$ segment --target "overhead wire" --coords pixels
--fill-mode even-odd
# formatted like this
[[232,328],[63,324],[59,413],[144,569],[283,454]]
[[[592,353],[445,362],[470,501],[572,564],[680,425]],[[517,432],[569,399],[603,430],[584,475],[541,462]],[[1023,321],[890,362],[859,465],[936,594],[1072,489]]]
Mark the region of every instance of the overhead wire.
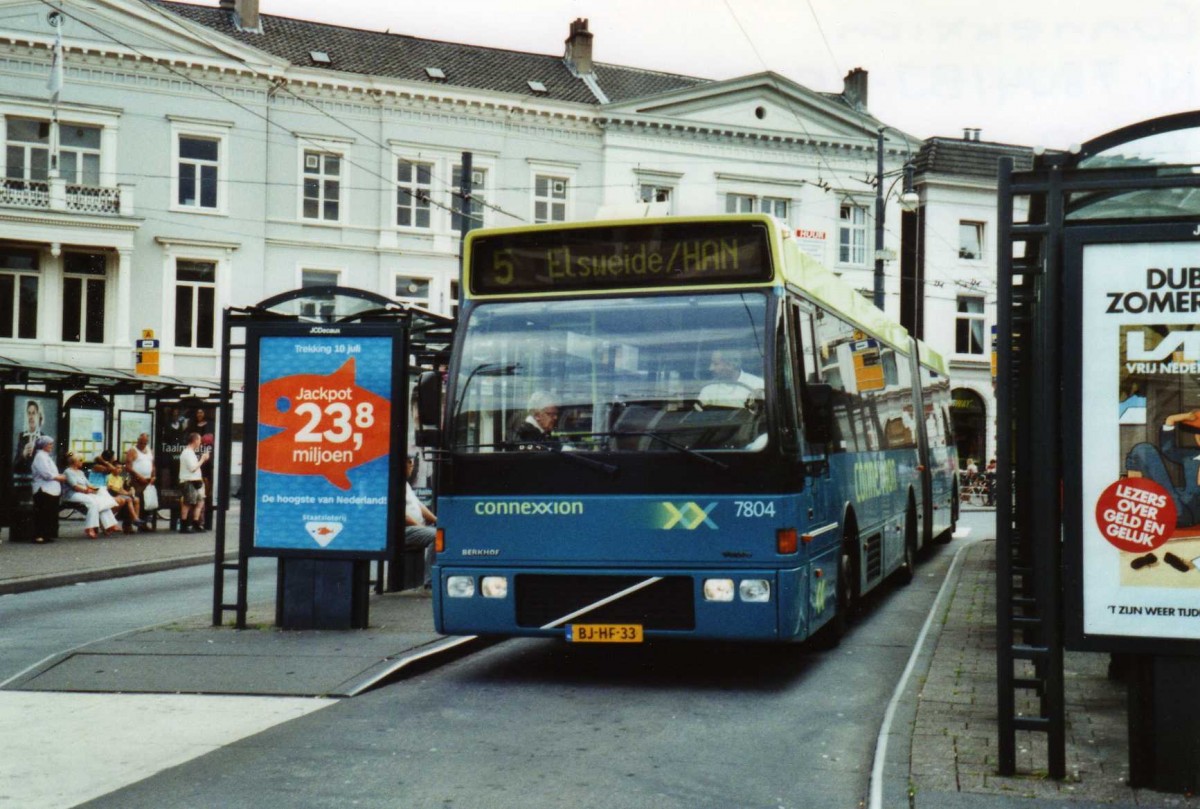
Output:
[[[262,120],[287,136],[287,143],[296,140],[310,145],[315,149],[327,152],[327,144],[312,139],[272,120],[267,116],[166,63],[164,60],[153,57],[117,36],[78,16],[49,0],[40,0],[41,3],[135,53],[159,65],[171,73],[247,113]],[[287,85],[277,81],[236,55],[229,55],[238,63],[300,103],[320,114],[331,119],[371,144],[386,151],[391,150],[371,136],[291,90]],[[832,178],[841,182],[832,164],[810,132],[791,101],[787,99],[788,106],[797,122]],[[386,188],[341,185],[348,190],[363,189],[377,191],[395,187],[394,181],[371,167],[365,166],[343,154],[342,159],[349,165],[383,181]],[[411,197],[456,216],[462,216],[473,221],[480,221],[480,217],[434,199],[430,194],[409,192]],[[142,0],[143,4],[157,15],[191,34],[204,35],[208,30],[199,31],[191,27],[191,22],[167,14],[165,10],[149,0]],[[230,183],[285,187],[296,189],[303,188],[304,179],[291,183],[239,179],[228,177],[223,182]],[[766,67],[766,62],[728,1],[724,0],[727,9],[758,59]],[[482,198],[473,196],[471,201],[522,222],[529,221]],[[487,193],[498,193],[502,191],[531,191],[533,186],[493,186],[485,189]],[[614,184],[573,184],[572,188],[605,188],[624,187],[626,183]],[[833,54],[815,11],[809,1],[809,6],[831,58]],[[399,155],[394,155],[399,162],[414,165],[428,166],[428,164]],[[952,249],[957,249],[953,243],[935,229],[932,234]],[[828,215],[814,214],[818,220],[841,224],[840,220]],[[820,181],[800,180],[805,183],[830,190],[834,190]],[[151,178],[172,179],[171,176],[145,174],[140,176]],[[784,161],[765,161],[769,165],[795,165]],[[725,161],[701,159],[701,162],[709,162],[723,165]],[[962,285],[959,279],[946,278],[946,282]],[[441,178],[442,187],[451,188],[453,184],[448,184]],[[835,190],[846,193],[854,193],[844,187]],[[909,145],[906,137],[904,141],[907,150]],[[895,231],[889,228],[889,232],[896,236]],[[451,191],[453,196],[460,197],[457,193]],[[596,160],[597,165],[606,161]],[[228,232],[228,228],[223,228],[221,232]],[[694,160],[685,162],[694,164]]]

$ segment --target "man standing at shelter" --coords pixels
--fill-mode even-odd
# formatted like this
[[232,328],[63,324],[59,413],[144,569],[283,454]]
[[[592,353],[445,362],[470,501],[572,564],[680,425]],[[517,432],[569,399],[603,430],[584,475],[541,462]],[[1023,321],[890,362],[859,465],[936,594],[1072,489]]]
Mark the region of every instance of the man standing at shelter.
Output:
[[188,443],[180,455],[179,481],[181,502],[179,533],[199,532],[204,530],[205,486],[201,469],[211,458],[211,453],[201,453],[202,438],[199,432],[191,432],[188,437]]
[[[154,452],[149,446],[150,435],[143,432],[138,437],[136,444],[127,451],[126,458],[126,468],[129,473],[132,486],[145,514],[145,501],[144,494],[147,487],[155,483],[156,479],[154,457]],[[153,501],[157,503],[157,495]]]

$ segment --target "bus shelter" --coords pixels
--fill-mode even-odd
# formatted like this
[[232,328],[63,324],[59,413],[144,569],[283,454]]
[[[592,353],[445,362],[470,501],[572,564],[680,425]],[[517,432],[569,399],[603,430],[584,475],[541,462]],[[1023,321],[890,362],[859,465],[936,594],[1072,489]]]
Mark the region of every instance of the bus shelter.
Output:
[[[405,460],[412,442],[411,397],[417,370],[439,371],[447,365],[453,329],[452,319],[360,289],[330,286],[301,288],[277,295],[249,307],[226,309],[223,318],[223,355],[220,387],[221,423],[217,470],[219,504],[216,531],[213,625],[221,625],[224,612],[233,611],[237,628],[246,627],[248,561],[253,555],[278,558],[276,625],[285,629],[366,627],[371,561],[377,564],[377,590],[386,582],[395,590],[403,576]],[[242,413],[240,494],[242,503],[237,561],[227,562],[226,512],[231,488],[233,412]],[[226,573],[237,572],[235,599],[225,601]]]
[[[1200,110],[1132,124],[1063,153],[1037,155],[1030,171],[1013,171],[1011,160],[1000,164],[999,259],[997,585],[999,768],[1002,775],[1015,772],[1016,733],[1030,731],[1048,734],[1048,772],[1059,779],[1065,775],[1063,649],[1108,652],[1128,680],[1130,733],[1130,785],[1194,793],[1200,785],[1200,699],[1191,685],[1200,675],[1200,364]],[[1017,704],[1032,694],[1041,711],[1021,714]]]
[[54,436],[61,451],[81,454],[89,460],[109,448],[121,459],[142,433],[149,433],[156,456],[164,453],[156,423],[161,424],[160,412],[184,402],[202,408],[215,402],[219,387],[215,381],[159,375],[144,375],[121,369],[88,367],[62,363],[0,357],[0,424],[4,425],[0,448],[0,524],[9,527],[12,541],[31,539],[29,470],[35,439],[40,435]]

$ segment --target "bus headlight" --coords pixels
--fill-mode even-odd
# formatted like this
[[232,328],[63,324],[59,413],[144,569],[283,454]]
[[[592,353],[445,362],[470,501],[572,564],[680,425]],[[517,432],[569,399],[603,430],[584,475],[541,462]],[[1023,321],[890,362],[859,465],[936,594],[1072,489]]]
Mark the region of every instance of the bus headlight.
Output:
[[481,579],[480,586],[480,591],[483,597],[487,598],[502,599],[507,597],[508,589],[508,582],[506,577],[502,576],[486,576]]
[[739,587],[739,591],[740,597],[743,602],[768,602],[770,599],[770,581],[762,579],[745,579],[740,582]]
[[733,600],[734,594],[734,583],[732,579],[706,579],[703,583],[703,596],[706,601],[729,602]]
[[466,598],[473,597],[475,593],[475,581],[473,577],[469,576],[449,576],[446,581],[446,596],[453,598]]

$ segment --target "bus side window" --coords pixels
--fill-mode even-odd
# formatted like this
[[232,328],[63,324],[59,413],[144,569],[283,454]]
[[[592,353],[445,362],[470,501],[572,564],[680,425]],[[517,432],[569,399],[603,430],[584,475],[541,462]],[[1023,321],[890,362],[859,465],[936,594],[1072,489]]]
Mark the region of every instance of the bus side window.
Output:
[[833,415],[830,421],[830,438],[826,451],[833,453],[848,451],[868,451],[878,448],[880,441],[878,422],[868,401],[857,391],[853,348],[859,337],[856,328],[826,310],[818,308],[814,316],[815,349],[820,368],[820,379],[830,388],[829,407]]

